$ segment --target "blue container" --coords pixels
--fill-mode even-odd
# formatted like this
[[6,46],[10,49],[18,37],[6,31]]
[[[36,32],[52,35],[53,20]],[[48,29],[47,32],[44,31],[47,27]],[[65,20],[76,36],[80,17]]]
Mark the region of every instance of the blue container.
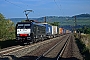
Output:
[[63,34],[67,33],[66,32],[66,29],[63,29]]
[[48,36],[52,35],[52,26],[46,23],[44,24],[46,27],[46,35]]

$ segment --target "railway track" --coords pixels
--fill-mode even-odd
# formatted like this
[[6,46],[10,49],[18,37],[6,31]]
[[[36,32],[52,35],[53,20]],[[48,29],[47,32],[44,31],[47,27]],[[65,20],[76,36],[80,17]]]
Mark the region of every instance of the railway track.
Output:
[[[84,60],[81,54],[80,54],[78,47],[76,46],[74,37],[73,37],[73,35],[70,35],[67,39],[65,39],[65,41],[63,41],[62,40],[52,47],[51,49],[48,50],[47,52],[45,52],[43,55],[37,58],[36,60],[65,60],[66,59],[66,60]],[[65,54],[66,51],[66,54]],[[64,39],[63,40],[64,40]],[[62,42],[62,43],[61,42]],[[64,57],[63,57],[64,56]]]
[[17,49],[22,49],[24,47],[22,46],[21,46],[17,45],[19,46],[14,46],[6,48],[1,50],[0,53],[2,55],[8,55],[8,54],[13,52],[14,51],[19,50]]
[[[83,57],[80,55],[79,50],[75,42],[75,40],[72,34],[66,34],[68,35],[63,35],[63,36],[48,40],[41,42],[36,43],[31,45],[21,46],[14,48],[10,49],[9,48],[9,52],[7,48],[6,51],[4,51],[0,52],[0,54],[2,54],[6,56],[4,58],[8,56],[10,57],[7,57],[11,60],[66,60],[64,59],[69,60],[73,60],[71,59],[79,60],[83,60]],[[16,56],[14,58],[11,56]],[[16,51],[11,50],[13,49]],[[18,48],[20,47],[20,49]]]
[[61,56],[62,57],[58,60],[66,60],[64,59],[69,60],[84,60],[84,59],[80,53],[79,49],[78,48],[76,42],[75,44],[75,39],[73,35],[71,36],[66,48]]
[[[69,37],[67,34],[66,36],[65,36],[61,38],[56,39],[56,41],[54,40],[55,41],[48,43],[50,44],[46,44],[40,47],[36,50],[35,50],[30,53],[29,53],[26,55],[18,59],[21,60],[46,60],[55,58],[58,54],[61,48],[62,50],[63,46],[64,45],[65,45]],[[60,48],[60,46],[61,46],[61,47]]]
[[[69,37],[69,36],[67,38],[63,38],[63,39],[59,41],[61,42],[59,42],[55,45],[42,55],[37,58],[36,60],[49,60],[47,59],[52,60],[54,59],[55,60],[59,60],[60,56],[63,52],[66,47]],[[60,55],[57,54],[61,53],[60,54]]]
[[[39,42],[34,44],[23,46],[21,46],[17,45],[19,46],[14,46],[0,50],[0,58],[4,58],[8,56],[10,57],[11,56],[15,56],[16,58],[21,57],[30,52],[38,48],[43,45],[48,44],[50,42],[55,40],[56,38],[48,40],[41,42]],[[58,36],[58,38],[59,38],[59,37]]]
[[[9,47],[0,50],[0,55],[7,55],[11,53],[19,51],[19,50],[22,50],[29,47],[29,46],[32,46],[32,47],[37,44],[37,43],[36,44],[26,45],[26,46],[20,46],[20,45]],[[39,43],[38,44],[39,44]]]

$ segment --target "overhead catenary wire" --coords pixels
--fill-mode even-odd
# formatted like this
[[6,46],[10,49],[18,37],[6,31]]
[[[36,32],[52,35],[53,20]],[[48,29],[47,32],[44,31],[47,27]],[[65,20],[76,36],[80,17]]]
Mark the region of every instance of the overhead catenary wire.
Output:
[[[59,9],[62,14],[66,14],[65,13],[62,8],[61,3],[59,6],[56,1],[57,0],[54,0],[55,4],[56,4],[58,9]],[[59,2],[61,1],[59,0],[58,0]]]
[[11,2],[7,0],[4,0],[7,2],[18,7],[22,9],[24,9],[24,8]]
[[[20,8],[21,9],[23,9],[28,10],[24,8],[26,7],[24,7],[20,6],[14,3],[9,1],[10,0],[3,0],[11,4]],[[61,10],[56,1],[54,0],[54,1],[57,6],[59,10]],[[31,7],[29,5],[22,2],[20,2],[28,7]],[[34,13],[35,14],[39,16],[42,16],[39,14],[35,13],[35,10]],[[32,8],[32,10],[33,10],[33,9]]]
[[[71,20],[67,17],[64,17],[65,12],[62,10],[62,7],[60,3],[60,7],[57,3],[56,0],[54,0],[55,3],[62,14],[62,15],[65,19],[67,21]],[[59,2],[61,1],[59,0],[58,0]],[[62,21],[62,23],[63,23],[63,22]]]
[[60,6],[59,6],[55,0],[54,1],[59,10],[61,10]]
[[[20,7],[18,8],[25,10],[23,9],[28,10],[26,8],[18,5],[14,3],[9,1],[10,0],[3,0],[6,1],[8,3],[9,3],[17,7]],[[29,5],[22,2],[20,2],[28,7],[31,7]],[[33,13],[39,16],[41,15],[37,14],[33,11]],[[31,9],[30,8],[30,10],[31,10]],[[32,10],[33,10],[33,9],[32,8]]]
[[[61,3],[59,6],[56,1],[57,0],[54,0],[55,3],[57,7],[62,14],[64,14],[63,10],[62,12],[62,8]],[[58,0],[59,2],[61,1],[59,0]]]

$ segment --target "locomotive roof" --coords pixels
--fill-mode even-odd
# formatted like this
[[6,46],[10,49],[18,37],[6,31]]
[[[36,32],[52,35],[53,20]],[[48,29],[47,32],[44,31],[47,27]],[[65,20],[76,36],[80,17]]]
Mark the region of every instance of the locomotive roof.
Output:
[[17,24],[27,24],[32,22],[17,22]]
[[44,25],[39,23],[31,22],[19,22],[16,24],[29,24],[33,23],[33,24],[41,26],[46,26]]

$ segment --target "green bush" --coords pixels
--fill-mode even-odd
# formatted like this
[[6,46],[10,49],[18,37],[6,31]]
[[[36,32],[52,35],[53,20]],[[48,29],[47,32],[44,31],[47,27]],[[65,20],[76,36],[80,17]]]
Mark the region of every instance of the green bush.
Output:
[[15,38],[15,27],[13,22],[8,19],[7,21],[4,16],[0,13],[0,40],[3,40],[1,41],[11,39]]

